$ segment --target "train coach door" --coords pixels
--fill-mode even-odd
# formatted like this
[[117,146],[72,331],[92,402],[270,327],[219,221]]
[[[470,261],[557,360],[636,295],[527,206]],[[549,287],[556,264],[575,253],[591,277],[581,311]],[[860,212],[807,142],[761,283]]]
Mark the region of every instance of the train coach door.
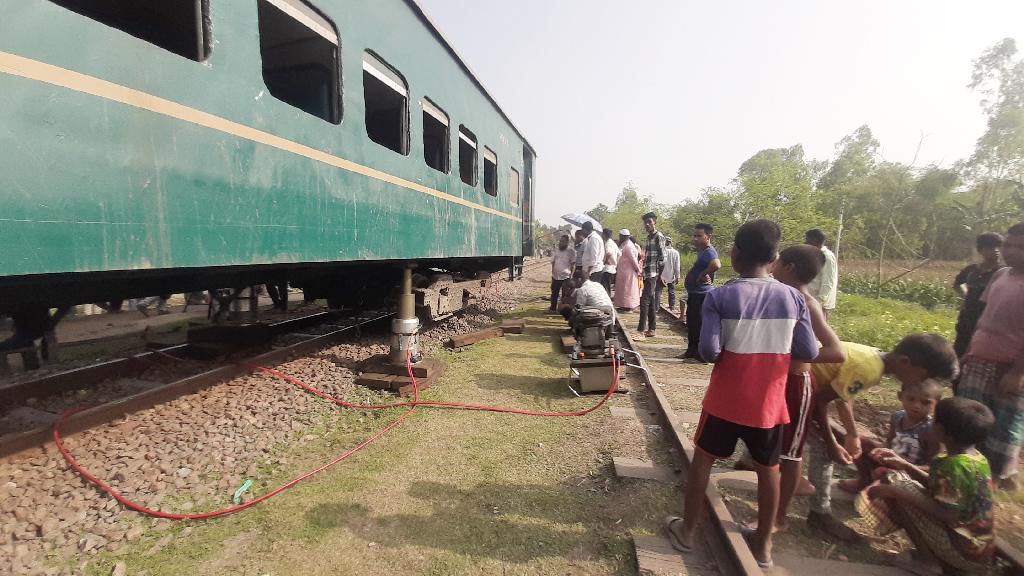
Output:
[[523,154],[524,162],[523,194],[522,205],[522,256],[534,256],[533,219],[534,191],[534,162],[535,158],[532,151],[525,145]]

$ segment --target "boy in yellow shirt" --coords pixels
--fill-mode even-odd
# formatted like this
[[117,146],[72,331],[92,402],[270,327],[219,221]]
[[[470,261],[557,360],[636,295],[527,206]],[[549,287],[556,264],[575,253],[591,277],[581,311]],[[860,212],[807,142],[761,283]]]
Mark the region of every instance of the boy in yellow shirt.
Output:
[[[902,339],[891,352],[887,353],[866,345],[843,342],[847,361],[836,364],[811,364],[811,370],[815,380],[816,408],[815,425],[818,433],[810,433],[808,440],[809,454],[808,477],[815,488],[807,521],[810,526],[838,539],[849,542],[859,538],[856,532],[831,515],[831,486],[833,474],[833,461],[849,465],[860,455],[861,445],[851,402],[860,393],[880,383],[883,375],[890,375],[904,384],[917,383],[928,378],[948,380],[955,376],[957,369],[956,355],[949,343],[940,334],[910,334]],[[834,401],[845,433],[844,443],[840,444],[828,422],[828,405]],[[778,517],[785,518],[786,510],[779,508]]]

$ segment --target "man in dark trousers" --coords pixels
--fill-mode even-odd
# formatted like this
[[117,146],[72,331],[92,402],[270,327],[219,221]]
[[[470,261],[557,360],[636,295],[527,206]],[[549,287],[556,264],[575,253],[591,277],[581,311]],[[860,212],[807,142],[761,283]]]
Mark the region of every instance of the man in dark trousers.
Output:
[[658,306],[658,287],[664,267],[665,237],[657,229],[657,217],[652,211],[642,217],[647,236],[645,247],[645,256],[642,273],[643,285],[640,300],[640,316],[638,330],[645,337],[654,337],[656,329],[656,318]]
[[600,233],[595,232],[593,225],[590,221],[585,221],[581,228],[584,236],[583,247],[583,255],[581,265],[588,278],[593,281],[601,283],[604,275],[604,255],[605,245],[603,237]]
[[554,314],[557,310],[558,301],[564,285],[573,275],[576,256],[575,250],[570,244],[569,234],[564,233],[560,235],[558,246],[553,255],[552,262],[550,304],[548,312]]
[[697,258],[685,277],[684,286],[687,292],[687,310],[686,317],[688,332],[688,342],[687,351],[680,357],[689,362],[698,363],[704,363],[698,352],[702,322],[702,307],[706,295],[713,290],[713,284],[717,270],[722,267],[716,249],[711,245],[713,230],[712,225],[705,223],[699,223],[694,226],[693,239],[693,245],[697,252]]

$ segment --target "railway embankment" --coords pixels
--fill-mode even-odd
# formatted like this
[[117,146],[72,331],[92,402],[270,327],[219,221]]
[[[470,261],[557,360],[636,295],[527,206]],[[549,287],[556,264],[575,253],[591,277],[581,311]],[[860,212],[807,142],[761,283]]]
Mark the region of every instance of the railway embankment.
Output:
[[[247,573],[264,574],[374,573],[385,567],[392,573],[621,573],[636,569],[630,536],[656,533],[665,510],[678,504],[679,484],[616,478],[613,457],[653,460],[671,467],[674,457],[658,431],[639,422],[613,417],[605,406],[585,417],[541,418],[420,407],[398,427],[350,459],[252,509],[212,520],[179,522],[152,518],[130,511],[70,469],[51,444],[0,463],[0,483],[5,521],[0,526],[0,573],[91,574]],[[241,502],[257,497],[294,476],[317,467],[386,427],[403,411],[343,409],[301,391],[279,378],[254,372],[70,437],[65,445],[82,467],[131,499],[158,512],[196,513],[228,506],[237,490]],[[541,266],[513,284],[503,283],[465,314],[423,332],[429,354],[447,364],[443,378],[422,395],[424,399],[508,406],[547,411],[575,411],[600,401],[600,396],[577,397],[567,386],[568,365],[551,338],[565,330],[561,318],[543,315],[548,270]],[[281,363],[273,368],[346,400],[367,404],[394,401],[395,397],[354,385],[361,361],[385,350],[386,335],[365,332],[356,339]],[[527,330],[454,351],[442,345],[454,334],[495,323],[500,316],[525,319]],[[642,405],[644,390],[631,368],[623,381],[630,394],[615,394],[608,404],[624,409]]]

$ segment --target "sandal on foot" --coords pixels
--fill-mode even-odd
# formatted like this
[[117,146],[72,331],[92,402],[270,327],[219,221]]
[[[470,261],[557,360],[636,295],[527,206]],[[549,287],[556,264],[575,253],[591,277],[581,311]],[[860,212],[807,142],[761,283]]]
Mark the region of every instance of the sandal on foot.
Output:
[[672,548],[682,553],[692,553],[694,549],[692,546],[688,546],[682,543],[671,527],[676,521],[682,521],[682,518],[677,516],[668,516],[665,521],[664,530],[671,544]]
[[753,540],[756,533],[756,530],[745,524],[738,524],[738,530],[751,550],[752,555],[759,567],[766,570],[774,568],[774,563],[772,559],[762,560],[753,554]]

